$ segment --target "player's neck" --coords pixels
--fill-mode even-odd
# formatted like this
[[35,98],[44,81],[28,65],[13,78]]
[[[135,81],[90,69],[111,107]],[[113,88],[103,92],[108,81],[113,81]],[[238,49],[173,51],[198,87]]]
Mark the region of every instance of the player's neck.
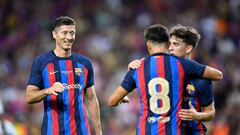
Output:
[[191,54],[187,54],[184,58],[191,59]]
[[157,53],[167,53],[167,48],[162,47],[160,48],[156,48],[149,50],[150,55]]
[[150,55],[157,53],[167,53],[167,48],[166,43],[156,43],[149,41],[147,43],[148,50]]
[[71,55],[71,49],[64,50],[62,49],[55,48],[54,51],[55,55],[59,57],[70,57]]

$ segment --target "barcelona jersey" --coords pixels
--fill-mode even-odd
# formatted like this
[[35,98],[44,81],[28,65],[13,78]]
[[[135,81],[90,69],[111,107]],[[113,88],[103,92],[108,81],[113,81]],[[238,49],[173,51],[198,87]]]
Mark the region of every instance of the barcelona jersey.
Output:
[[[187,86],[186,89],[184,97],[183,106],[182,108],[186,109],[190,109],[189,108],[188,102],[191,101],[192,106],[193,105],[197,112],[202,112],[202,111],[201,107],[205,107],[211,104],[213,101],[214,100],[212,90],[212,83],[210,80],[200,79],[192,79]],[[186,134],[197,135],[201,135],[205,133],[206,133],[207,130],[204,124],[200,121],[194,120],[196,121],[183,121],[183,124],[185,131]]]
[[36,86],[41,89],[50,88],[55,82],[59,82],[63,84],[65,88],[63,92],[58,94],[57,96],[52,94],[45,97],[44,100],[44,112],[42,128],[42,134],[45,135],[90,135],[90,129],[84,104],[84,94],[88,87],[94,86],[93,71],[92,64],[88,58],[74,53],[69,57],[65,58],[57,57],[53,51],[50,52],[37,57],[34,61],[32,67],[29,80],[27,85],[32,85]]
[[150,56],[145,57],[141,62],[141,66],[137,69],[131,70],[127,73],[121,85],[125,89],[130,92],[135,88],[137,88],[138,93],[140,100],[140,114],[139,123],[136,132],[137,135],[179,135],[184,134],[181,125],[181,121],[178,115],[180,110],[182,106],[183,95],[186,84],[191,77],[197,77],[202,78],[205,68],[205,66],[190,60],[177,57],[166,54],[161,53],[157,53]]

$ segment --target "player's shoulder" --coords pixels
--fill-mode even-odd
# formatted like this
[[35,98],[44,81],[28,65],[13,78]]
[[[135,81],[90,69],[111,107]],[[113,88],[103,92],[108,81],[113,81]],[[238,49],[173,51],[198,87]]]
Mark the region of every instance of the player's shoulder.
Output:
[[180,62],[187,63],[193,63],[191,62],[196,63],[196,61],[189,59],[181,57],[180,57],[173,55],[169,55],[170,58],[171,56],[171,58],[179,60]]
[[171,54],[170,54],[166,56],[170,58],[170,60],[177,62],[178,62],[183,66],[188,66],[189,64],[196,63],[192,60],[181,57],[176,56]]
[[166,56],[176,59],[180,60],[184,60],[184,58],[176,56],[172,54],[166,54]]
[[36,57],[35,58],[34,60],[38,62],[48,61],[54,58],[54,55],[52,51],[48,52],[46,52],[42,54],[41,54]]
[[92,64],[92,62],[90,58],[86,56],[73,52],[73,59],[82,64],[86,66],[91,66]]
[[73,58],[78,60],[82,60],[89,61],[90,63],[91,59],[88,57],[83,55],[73,52]]

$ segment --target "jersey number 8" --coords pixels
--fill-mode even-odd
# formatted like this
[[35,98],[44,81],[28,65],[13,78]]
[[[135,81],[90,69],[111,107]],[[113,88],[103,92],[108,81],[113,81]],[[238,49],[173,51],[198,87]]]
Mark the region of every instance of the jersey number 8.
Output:
[[[166,79],[162,78],[154,78],[150,80],[148,84],[149,93],[151,97],[150,98],[150,110],[154,113],[159,114],[163,114],[168,112],[170,108],[170,100],[168,96],[169,90],[169,83]],[[157,85],[161,86],[161,91],[157,91]],[[158,101],[161,100],[162,104],[161,106],[158,106]]]

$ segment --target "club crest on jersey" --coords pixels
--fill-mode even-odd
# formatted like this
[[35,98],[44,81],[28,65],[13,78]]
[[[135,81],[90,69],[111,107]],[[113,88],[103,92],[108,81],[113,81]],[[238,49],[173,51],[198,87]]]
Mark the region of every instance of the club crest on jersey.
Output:
[[82,69],[80,68],[75,68],[75,74],[79,76],[82,74]]
[[187,86],[187,92],[190,94],[194,92],[195,91],[195,87],[193,85],[189,84]]

